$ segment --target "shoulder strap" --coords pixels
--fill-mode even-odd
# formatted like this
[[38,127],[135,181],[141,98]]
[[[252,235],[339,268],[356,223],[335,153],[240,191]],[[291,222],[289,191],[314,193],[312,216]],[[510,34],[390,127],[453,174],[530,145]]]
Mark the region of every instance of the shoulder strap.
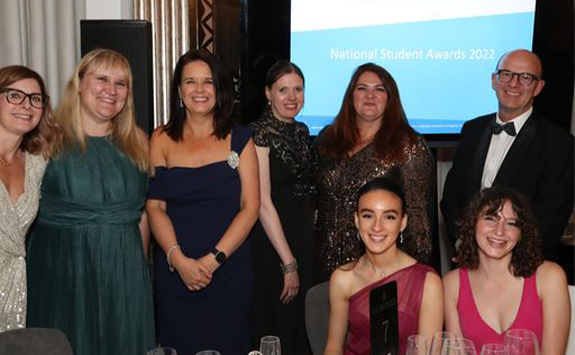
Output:
[[231,140],[231,150],[235,151],[236,153],[241,154],[241,153],[251,137],[253,131],[249,127],[245,126],[238,125],[233,128],[231,134],[232,135]]

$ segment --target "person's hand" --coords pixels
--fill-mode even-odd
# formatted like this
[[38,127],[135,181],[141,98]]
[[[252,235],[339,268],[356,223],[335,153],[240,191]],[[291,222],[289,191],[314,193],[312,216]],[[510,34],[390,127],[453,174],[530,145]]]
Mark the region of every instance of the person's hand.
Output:
[[198,259],[198,261],[202,263],[209,271],[212,275],[220,266],[220,264],[216,261],[215,256],[213,253],[209,253]]
[[280,295],[280,300],[283,304],[287,304],[296,297],[299,291],[300,284],[298,272],[296,271],[292,272],[286,273],[284,275],[284,287]]
[[202,262],[191,258],[183,257],[177,262],[179,263],[174,265],[180,276],[187,288],[191,291],[198,291],[206,287],[211,281],[212,273]]

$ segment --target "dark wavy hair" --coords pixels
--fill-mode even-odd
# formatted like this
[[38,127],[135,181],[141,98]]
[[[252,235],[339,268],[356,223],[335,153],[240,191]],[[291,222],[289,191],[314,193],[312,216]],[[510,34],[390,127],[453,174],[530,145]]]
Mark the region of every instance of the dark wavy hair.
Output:
[[182,74],[185,66],[190,63],[196,61],[201,61],[207,64],[211,71],[213,83],[216,95],[215,100],[216,101],[213,118],[214,134],[219,139],[225,138],[230,132],[234,124],[233,112],[234,102],[234,95],[231,83],[228,76],[224,72],[220,61],[210,53],[205,50],[191,50],[180,57],[176,65],[173,75],[170,93],[170,115],[169,120],[164,129],[171,139],[177,142],[183,139],[184,124],[186,117],[185,107],[181,107],[181,98],[179,92],[179,88],[182,81]]
[[278,80],[284,75],[294,73],[300,77],[305,85],[305,79],[303,73],[299,67],[295,64],[286,60],[278,60],[268,71],[266,77],[265,84],[267,88],[271,89],[274,83]]
[[55,124],[49,96],[47,92],[45,84],[41,76],[35,71],[27,67],[20,65],[12,65],[0,68],[0,90],[3,90],[18,81],[26,79],[33,79],[38,83],[42,95],[48,97],[48,103],[43,109],[39,123],[33,130],[25,134],[19,148],[23,151],[34,154],[42,153],[46,155],[50,138],[55,130]]
[[479,192],[468,205],[460,219],[456,224],[457,229],[456,233],[461,243],[457,256],[460,266],[469,269],[476,269],[479,265],[479,252],[475,232],[476,225],[479,218],[485,215],[495,215],[502,209],[505,202],[509,201],[514,211],[517,215],[517,226],[521,232],[520,238],[513,250],[509,270],[515,277],[530,277],[544,261],[541,248],[541,243],[536,222],[529,201],[522,195],[509,187],[492,187]]
[[[371,180],[364,184],[358,191],[356,198],[356,204],[358,209],[357,213],[359,213],[359,201],[362,196],[370,192],[380,190],[389,192],[396,196],[401,201],[401,216],[406,215],[407,205],[404,190],[401,184],[392,178],[384,177],[379,177]],[[419,254],[417,251],[417,247],[412,238],[404,238],[403,243],[397,243],[398,248],[416,259],[420,259]],[[360,255],[365,254],[365,245],[361,242],[362,248]]]
[[382,125],[372,141],[379,158],[392,162],[401,162],[404,158],[404,146],[415,143],[417,135],[413,128],[409,125],[401,103],[398,87],[395,81],[389,72],[380,66],[373,63],[367,63],[358,67],[353,74],[344,95],[341,107],[331,126],[327,129],[320,147],[320,154],[329,158],[340,159],[347,158],[348,152],[352,150],[361,137],[356,122],[357,113],[354,107],[353,96],[359,77],[366,72],[374,73],[382,82],[388,96],[388,100],[386,105]]

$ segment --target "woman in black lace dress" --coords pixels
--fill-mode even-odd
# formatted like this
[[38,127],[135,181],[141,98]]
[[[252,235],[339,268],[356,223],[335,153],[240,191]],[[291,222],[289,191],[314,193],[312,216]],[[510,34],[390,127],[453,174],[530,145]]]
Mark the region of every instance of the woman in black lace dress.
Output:
[[311,157],[309,131],[306,125],[295,121],[294,117],[301,111],[304,101],[304,78],[302,72],[295,64],[285,61],[279,61],[267,73],[265,93],[269,104],[263,115],[252,124],[259,164],[261,199],[259,221],[252,231],[251,240],[255,281],[254,304],[252,314],[252,331],[253,347],[257,349],[261,336],[274,334],[280,337],[283,355],[303,355],[311,353],[305,333],[304,312],[305,293],[312,283],[313,233],[313,209],[310,197],[311,183]]

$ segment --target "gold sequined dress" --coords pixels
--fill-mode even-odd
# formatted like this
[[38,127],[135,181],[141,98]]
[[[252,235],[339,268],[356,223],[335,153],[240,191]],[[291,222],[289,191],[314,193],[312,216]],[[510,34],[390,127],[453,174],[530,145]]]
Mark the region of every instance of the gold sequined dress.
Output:
[[17,203],[13,204],[5,186],[0,182],[0,332],[18,328],[24,328],[26,324],[26,302],[27,288],[26,284],[25,241],[28,230],[37,213],[39,202],[41,180],[47,163],[43,157],[25,153],[25,191],[18,199]]
[[416,143],[404,146],[404,161],[399,164],[383,161],[377,157],[375,149],[371,144],[362,149],[348,159],[338,160],[319,158],[316,180],[318,195],[318,212],[316,224],[316,257],[314,278],[316,283],[327,281],[332,273],[337,267],[357,259],[362,252],[362,244],[358,238],[353,216],[356,209],[356,195],[362,185],[377,177],[390,177],[400,182],[405,190],[408,219],[407,227],[403,234],[404,243],[409,243],[409,250],[414,250],[417,258],[426,261],[431,251],[431,226],[433,206],[434,168],[434,161],[430,151],[422,137],[418,136]]

